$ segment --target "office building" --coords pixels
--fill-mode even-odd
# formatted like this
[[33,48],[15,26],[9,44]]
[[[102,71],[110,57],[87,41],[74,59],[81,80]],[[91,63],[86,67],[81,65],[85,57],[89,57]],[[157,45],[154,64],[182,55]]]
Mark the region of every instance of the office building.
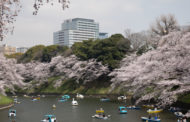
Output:
[[77,18],[73,18],[75,19],[71,19],[65,20],[62,24],[62,26],[60,31],[54,32],[53,36],[54,44],[59,45],[63,45],[71,47],[75,42],[82,42],[84,40],[94,39],[98,39],[99,37],[99,23],[98,23],[91,19]]
[[16,51],[19,53],[24,53],[30,48],[26,47],[19,47],[19,49],[18,47]]
[[16,53],[16,47],[9,46],[5,44],[4,45],[0,45],[0,53],[2,53],[8,55]]

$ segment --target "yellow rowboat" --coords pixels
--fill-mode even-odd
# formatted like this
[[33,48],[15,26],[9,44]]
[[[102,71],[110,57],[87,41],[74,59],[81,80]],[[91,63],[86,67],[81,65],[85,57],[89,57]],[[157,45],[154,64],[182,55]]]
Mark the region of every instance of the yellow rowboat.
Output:
[[153,109],[154,107],[154,105],[143,105],[144,108],[148,108]]
[[104,110],[101,108],[100,110],[96,110],[96,113],[104,113]]
[[35,99],[40,100],[40,97],[36,97],[32,98]]
[[104,110],[96,110],[96,113],[104,113]]
[[152,110],[150,109],[146,111],[150,114],[159,113],[163,111],[162,109],[156,109]]

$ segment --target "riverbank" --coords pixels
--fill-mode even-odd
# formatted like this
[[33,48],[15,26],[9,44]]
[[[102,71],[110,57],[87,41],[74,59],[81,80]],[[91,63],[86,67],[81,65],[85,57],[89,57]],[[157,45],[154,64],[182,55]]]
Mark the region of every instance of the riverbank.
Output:
[[0,110],[6,109],[11,107],[15,105],[13,104],[11,104],[6,106],[0,107]]
[[1,95],[0,96],[0,110],[8,108],[13,106],[13,100],[11,98]]
[[[23,89],[16,87],[15,88],[15,93],[28,94],[51,94],[55,95],[66,94],[75,94],[79,93],[88,95],[99,94],[103,94],[101,95],[108,94],[124,94],[117,89],[110,92],[111,86],[110,77],[106,75],[102,75],[102,76],[92,81],[85,84],[77,83],[76,79],[66,79],[62,80],[61,76],[51,77],[47,78],[47,81],[42,83],[39,83],[39,81],[31,81],[30,84],[32,84],[25,89]],[[6,93],[10,93],[10,90],[7,90]],[[55,86],[55,84],[58,84],[59,82],[59,85]]]

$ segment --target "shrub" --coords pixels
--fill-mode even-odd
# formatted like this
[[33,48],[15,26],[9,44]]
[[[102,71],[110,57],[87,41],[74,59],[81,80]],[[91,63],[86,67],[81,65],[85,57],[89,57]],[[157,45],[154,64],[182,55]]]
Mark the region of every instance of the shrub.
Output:
[[18,62],[26,63],[32,61],[32,60],[36,60],[40,61],[41,58],[43,53],[42,53],[44,48],[46,47],[43,45],[38,45],[36,46],[35,46],[31,48],[18,59]]
[[43,45],[38,45],[36,46],[35,46],[31,48],[18,59],[18,62],[26,63],[32,61],[32,60],[44,62],[50,62],[52,58],[58,55],[65,55],[67,56],[71,54],[71,52],[65,52],[70,49],[66,46],[54,45],[46,46],[46,47]]
[[22,53],[13,53],[15,54],[5,55],[6,58],[11,58],[18,59],[24,54]]

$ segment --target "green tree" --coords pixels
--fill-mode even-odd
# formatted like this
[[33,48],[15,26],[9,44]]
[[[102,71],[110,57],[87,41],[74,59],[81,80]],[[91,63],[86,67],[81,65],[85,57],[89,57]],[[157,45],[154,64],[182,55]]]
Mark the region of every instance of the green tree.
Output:
[[28,50],[28,51],[23,54],[18,60],[18,62],[26,63],[32,61],[32,60],[36,60],[40,61],[43,54],[43,51],[45,47],[44,45],[38,45],[33,47],[29,49]]
[[24,54],[22,53],[13,53],[15,54],[5,55],[6,58],[11,58],[18,59]]
[[44,62],[50,62],[52,58],[58,55],[69,56],[71,53],[71,51],[67,51],[70,49],[66,46],[55,45],[51,45],[46,47],[43,45],[38,45],[36,46],[35,46],[31,48],[18,59],[18,62],[21,62],[26,63],[32,61],[32,60]]
[[136,54],[139,55],[141,55],[146,52],[150,50],[147,45],[144,45],[142,46],[138,49]]
[[117,44],[118,49],[122,52],[125,53],[126,53],[131,51],[131,42],[127,39],[121,39]]
[[117,39],[122,39],[120,38],[110,37],[110,38],[102,40],[101,40],[97,42],[96,43],[93,48],[94,52],[94,58],[96,58],[99,62],[100,60],[103,64],[107,64],[111,70],[117,67],[118,66],[118,62],[124,57],[124,53],[120,51],[118,47],[117,48],[117,43],[120,41]]
[[87,60],[91,58],[93,58],[93,50],[92,50],[94,43],[92,40],[86,40],[82,42],[77,42],[71,47],[74,54],[78,57],[83,60]]
[[130,41],[124,38],[123,35],[119,34],[114,34],[116,35],[113,35],[109,38],[101,40],[97,40],[93,41],[94,40],[89,40],[81,42],[79,42],[75,43],[72,47],[73,53],[82,60],[86,60],[94,58],[98,60],[96,61],[101,61],[104,65],[108,65],[108,66],[111,70],[117,67],[119,63],[119,62],[130,49]]
[[60,55],[65,52],[68,48],[67,46],[52,45],[51,45],[49,46],[48,46],[44,48],[42,53],[42,57],[41,61],[44,62],[50,62],[53,56],[54,57],[58,55]]

